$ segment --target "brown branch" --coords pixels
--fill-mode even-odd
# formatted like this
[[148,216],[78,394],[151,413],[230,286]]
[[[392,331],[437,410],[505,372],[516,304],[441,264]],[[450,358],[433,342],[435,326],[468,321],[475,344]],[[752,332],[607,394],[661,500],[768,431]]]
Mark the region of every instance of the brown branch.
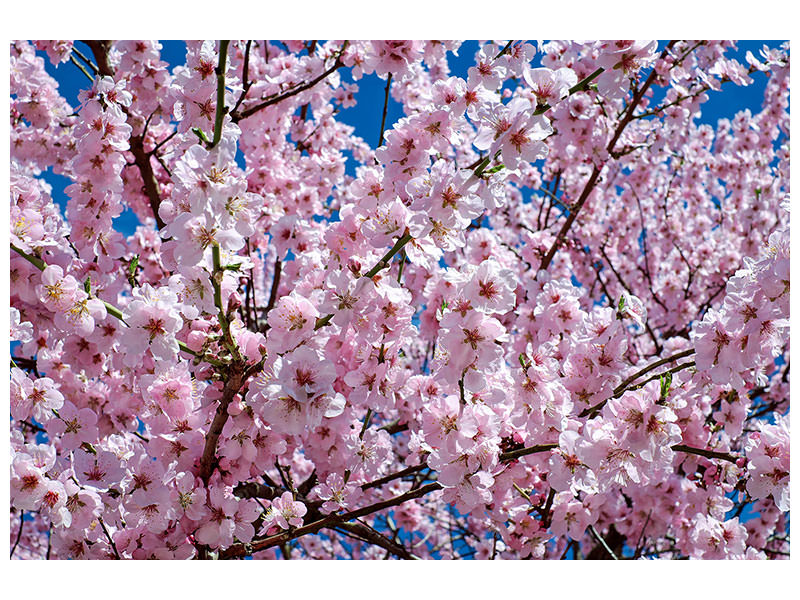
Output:
[[611,398],[606,399],[582,411],[578,416],[582,418],[597,412],[606,404],[609,399],[620,397],[630,384],[643,375],[657,368],[662,365],[669,363],[684,357],[689,356],[695,353],[695,349],[689,349],[659,360],[652,363],[644,367],[629,377],[614,389]]
[[386,509],[420,497],[443,487],[437,482],[433,482],[417,489],[369,506],[340,515],[331,515],[302,527],[284,532],[259,540],[255,541],[248,545],[237,543],[219,553],[219,559],[240,558],[249,554],[277,546],[296,538],[315,533],[324,528],[332,528],[342,523]]
[[652,508],[648,513],[638,539],[635,552],[633,558],[635,560],[639,558],[643,549],[644,534],[647,526],[651,517]]
[[[540,271],[548,268],[555,254],[567,235],[583,205],[595,186],[604,165],[599,167],[595,165],[591,174],[577,202],[558,234],[552,246],[541,262]],[[610,155],[624,130],[633,117],[633,113],[647,90],[656,79],[656,71],[653,67],[644,84],[635,94],[622,119],[618,125],[612,138],[607,147],[607,151]],[[664,59],[670,48],[676,43],[674,40],[669,42],[661,54],[660,58]]]
[[249,60],[251,44],[252,40],[247,40],[244,54],[244,58],[242,72],[243,89],[239,97],[231,110],[231,113],[235,113],[245,98],[252,84],[249,80]]
[[277,487],[270,486],[256,482],[243,482],[236,485],[233,489],[233,493],[236,497],[244,499],[259,498],[271,500],[281,495],[281,490]]
[[555,489],[551,487],[548,493],[548,496],[544,507],[542,510],[542,526],[545,528],[549,528],[552,520],[552,516],[551,510],[552,506],[556,493]]
[[20,541],[23,529],[24,523],[24,510],[20,510],[20,517],[19,521],[20,521],[18,532],[14,543],[10,552],[10,559],[12,558],[18,545]]
[[349,42],[345,41],[337,56],[333,65],[316,78],[306,83],[296,87],[286,92],[270,98],[257,105],[240,112],[231,112],[231,119],[235,123],[247,118],[267,107],[276,104],[296,95],[313,87],[318,83],[327,77],[343,65],[341,58]]
[[380,427],[377,429],[386,431],[389,435],[393,435],[408,430],[408,423],[400,423],[398,419]]
[[92,51],[96,61],[98,70],[101,75],[106,76],[113,77],[114,71],[111,67],[108,61],[108,52],[110,49],[112,42],[111,40],[82,40]]
[[200,466],[200,477],[207,483],[216,465],[216,449],[218,441],[228,417],[228,406],[250,377],[263,368],[263,358],[262,361],[247,367],[243,360],[232,363],[227,374],[222,394],[214,418],[207,434]]
[[390,553],[404,560],[418,560],[418,557],[412,554],[405,548],[389,539],[371,527],[359,522],[354,523],[342,523],[336,526],[336,530],[341,530],[354,535],[366,542],[376,545],[385,549]]
[[525,456],[536,453],[545,452],[558,447],[558,443],[551,443],[547,444],[543,444],[514,450],[502,453],[499,458],[501,462],[507,462]]
[[385,476],[362,485],[360,489],[365,490],[375,487],[378,487],[384,484],[399,478],[416,473],[428,468],[427,464],[424,463],[419,465],[413,466],[407,468],[389,475]]
[[676,444],[671,447],[672,451],[680,452],[702,456],[709,459],[713,458],[725,460],[735,464],[741,457],[732,454],[704,449],[695,448],[680,444]]
[[596,184],[603,167],[599,167],[595,165],[589,178],[581,194],[570,213],[547,254],[543,258],[540,265],[540,270],[546,270],[549,266],[555,254],[562,243],[586,200],[593,190]]
[[153,149],[148,153],[152,155],[157,153],[160,149],[176,135],[177,135],[177,130],[175,130],[162,140],[155,145]]
[[47,433],[46,429],[29,422],[25,420],[21,421],[20,420],[20,424],[32,430],[33,431],[40,433]]
[[385,125],[388,109],[388,105],[390,88],[392,80],[392,73],[389,73],[387,79],[385,90],[384,104],[383,108],[379,139],[378,146],[376,147],[380,147],[383,145],[384,137]]
[[216,450],[218,441],[228,417],[228,406],[239,391],[245,380],[244,365],[237,361],[231,365],[213,421],[207,433],[199,471],[200,477],[207,483],[215,467]]
[[[278,546],[302,536],[319,532],[322,528],[331,528],[335,529],[343,523],[401,504],[407,501],[419,498],[444,487],[439,482],[431,482],[416,489],[383,501],[339,515],[330,515],[302,527],[290,530],[247,544],[236,543],[219,553],[219,559],[240,558],[259,551]],[[499,456],[501,461],[506,462],[535,453],[548,451],[559,446],[554,443],[534,446],[503,453]],[[428,465],[418,465],[363,485],[364,490],[381,485],[394,479],[423,470]],[[244,490],[248,484],[243,484],[239,493],[248,493]]]
[[74,46],[71,48],[71,53],[77,56],[91,69],[94,74],[98,74],[98,68],[81,52]]
[[605,539],[599,534],[593,525],[589,525],[589,530],[594,538],[598,541],[601,547],[606,551],[612,560],[618,560],[618,558],[609,546]]
[[[165,224],[159,215],[160,197],[156,180],[152,167],[149,154],[144,151],[144,137],[140,136],[131,136],[129,143],[131,152],[134,156],[135,164],[139,170],[144,184],[144,191],[147,196],[159,230],[163,228]],[[108,40],[95,41],[89,40],[84,42],[92,50],[100,75],[114,77],[114,71],[107,60],[112,41]],[[130,116],[127,110],[125,110],[126,115]]]
[[507,44],[497,53],[493,59],[493,61],[497,60],[498,59],[505,54],[508,53],[514,41],[513,39],[509,40]]
[[131,153],[134,155],[135,164],[139,170],[144,184],[143,188],[148,199],[159,230],[163,228],[165,224],[159,215],[160,195],[156,179],[150,160],[151,155],[144,150],[143,141],[142,136],[131,136],[129,141]]
[[270,295],[267,306],[264,312],[265,317],[273,308],[277,299],[277,294],[281,276],[282,268],[282,263],[280,259],[276,258],[273,271],[273,280],[271,288]]
[[116,560],[121,560],[121,557],[115,544],[109,533],[105,524],[101,516],[98,520],[105,535],[114,553]]

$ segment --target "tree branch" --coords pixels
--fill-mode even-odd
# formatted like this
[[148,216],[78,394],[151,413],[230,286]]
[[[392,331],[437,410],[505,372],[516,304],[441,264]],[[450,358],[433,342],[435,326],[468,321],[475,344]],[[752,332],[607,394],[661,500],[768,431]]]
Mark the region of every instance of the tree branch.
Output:
[[589,525],[589,530],[594,538],[599,542],[602,547],[608,554],[613,560],[618,560],[618,558],[605,541],[596,530],[593,525]]
[[342,530],[346,532],[357,536],[367,542],[376,545],[385,549],[392,554],[404,560],[419,560],[418,557],[409,552],[407,549],[389,539],[371,527],[360,522],[354,523],[342,523],[336,526],[335,530]]
[[681,444],[676,444],[671,447],[672,451],[680,452],[702,456],[709,459],[713,458],[725,460],[735,464],[741,457],[732,454],[704,449],[695,448]]
[[302,527],[284,532],[259,540],[255,541],[248,545],[237,543],[219,553],[220,559],[239,558],[262,550],[280,545],[293,539],[317,532],[324,528],[329,528],[351,520],[383,510],[426,495],[432,492],[443,488],[437,481],[384,501],[376,503],[367,507],[339,515],[331,515]]
[[385,125],[388,109],[389,93],[392,80],[392,73],[389,73],[387,79],[385,90],[384,104],[380,129],[379,141],[377,147],[383,146]]
[[143,142],[142,136],[131,136],[129,142],[130,150],[134,157],[135,164],[139,170],[143,181],[144,192],[148,199],[159,230],[163,229],[166,225],[159,215],[160,199],[160,195],[155,175],[150,160],[151,154],[145,152]]
[[[407,230],[397,241],[394,245],[381,259],[375,266],[361,277],[372,278],[383,269],[388,267],[393,256],[401,250],[413,238]],[[319,329],[324,326],[328,325],[334,314],[329,314],[316,320],[315,330]]]
[[235,123],[247,118],[267,107],[283,101],[313,87],[343,65],[341,58],[349,42],[345,41],[337,56],[333,65],[319,76],[307,83],[301,85],[286,92],[270,98],[259,104],[241,112],[231,113],[231,119]]
[[[659,360],[648,365],[638,371],[626,379],[618,386],[614,390],[611,398],[617,398],[621,396],[623,392],[627,389],[629,385],[641,376],[657,368],[662,365],[672,362],[684,357],[694,354],[695,350],[692,348]],[[582,418],[599,411],[608,402],[609,398],[582,411],[578,416]]]
[[12,558],[18,545],[20,541],[23,529],[24,523],[24,510],[20,510],[20,517],[19,521],[20,521],[18,532],[14,543],[11,549],[10,554],[10,559]]
[[[579,198],[569,216],[559,232],[552,246],[541,262],[540,270],[547,270],[555,254],[562,243],[589,195],[593,191],[603,167],[603,164],[599,167],[595,165],[591,174]],[[623,118],[618,125],[612,138],[607,147],[607,152],[611,154],[620,136],[632,118],[633,113],[647,90],[655,80],[656,76],[655,68],[653,68],[644,84],[635,94]],[[670,48],[676,43],[674,40],[669,42],[659,58],[664,58]]]

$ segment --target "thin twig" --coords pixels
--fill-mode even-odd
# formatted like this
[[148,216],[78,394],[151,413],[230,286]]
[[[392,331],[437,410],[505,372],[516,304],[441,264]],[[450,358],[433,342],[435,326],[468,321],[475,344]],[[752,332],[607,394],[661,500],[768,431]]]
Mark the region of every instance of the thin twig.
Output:
[[[541,262],[540,270],[547,270],[555,254],[563,242],[567,234],[582,208],[586,200],[593,190],[598,180],[604,165],[595,165],[589,178],[577,202],[558,234],[550,249]],[[618,125],[607,147],[607,152],[611,155],[616,144],[626,127],[633,117],[633,113],[646,92],[655,80],[657,71],[653,68],[641,89],[635,94],[624,116]],[[667,44],[660,58],[664,58],[671,47],[675,44],[674,40]]]
[[383,109],[380,130],[378,146],[377,147],[383,146],[385,125],[388,109],[389,93],[392,80],[392,73],[389,73],[387,79],[385,90],[384,104]]
[[641,554],[642,548],[642,543],[645,531],[650,519],[652,512],[652,508],[648,513],[645,521],[637,541],[636,549],[633,558],[634,560],[639,558]]
[[237,558],[272,547],[278,546],[293,539],[309,534],[316,533],[322,529],[326,528],[377,512],[419,498],[443,487],[437,482],[433,482],[417,489],[369,506],[339,515],[330,515],[307,525],[262,539],[254,541],[250,545],[236,544],[220,552],[220,559]]
[[605,541],[596,530],[592,524],[589,527],[590,532],[601,545],[610,556],[614,560],[618,560],[618,558]]
[[15,543],[14,543],[10,553],[10,559],[12,558],[18,545],[20,541],[23,529],[24,521],[24,510],[20,510],[20,523],[18,532],[16,538]]
[[727,453],[705,449],[695,448],[681,444],[677,444],[670,447],[674,451],[680,452],[702,456],[709,459],[714,458],[728,461],[735,464],[741,457]]
[[343,65],[341,58],[349,42],[345,41],[337,56],[333,65],[316,78],[305,84],[301,85],[286,92],[270,98],[259,104],[241,112],[231,114],[232,121],[235,123],[247,118],[267,107],[278,103],[313,87]]
[[231,114],[236,113],[253,83],[249,81],[249,60],[251,44],[252,40],[247,40],[244,55],[244,59],[242,71],[242,76],[243,88],[239,97],[231,110]]
[[74,56],[70,55],[70,61],[77,66],[90,81],[94,82],[94,77],[88,73],[88,71],[76,60]]
[[121,557],[113,540],[110,535],[106,526],[101,516],[97,518],[107,539],[112,549],[117,560],[121,560]]
[[98,67],[94,65],[88,57],[87,57],[74,46],[73,45],[71,52],[78,56],[92,71],[96,75],[98,72]]
[[[630,376],[614,389],[611,398],[617,398],[621,396],[623,392],[627,389],[629,385],[641,376],[657,368],[662,365],[672,362],[684,357],[689,356],[695,353],[695,349],[689,349],[651,363]],[[582,418],[597,412],[608,402],[610,398],[602,401],[582,411],[578,416]]]

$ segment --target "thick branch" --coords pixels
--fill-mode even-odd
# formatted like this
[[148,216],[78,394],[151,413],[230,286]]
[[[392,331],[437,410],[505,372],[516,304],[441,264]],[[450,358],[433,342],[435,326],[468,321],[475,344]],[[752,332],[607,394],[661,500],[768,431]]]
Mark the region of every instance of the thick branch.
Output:
[[[159,230],[163,228],[165,224],[159,215],[160,197],[156,179],[148,155],[144,150],[144,139],[143,135],[131,136],[129,142],[130,150],[134,157],[135,164],[139,170],[143,181],[144,191],[147,196]],[[114,71],[108,61],[108,54],[112,41],[90,41],[84,41],[92,51],[97,63],[97,67],[101,75],[113,77]]]
[[549,444],[542,444],[510,451],[502,453],[500,456],[500,461],[505,462],[513,460],[525,456],[536,453],[545,452],[558,447],[558,443],[551,443]]
[[589,525],[589,530],[594,538],[599,542],[603,549],[607,552],[611,559],[618,560],[618,558],[609,546],[605,540],[596,530],[593,525]]
[[245,380],[244,369],[240,363],[234,363],[231,367],[225,382],[222,395],[219,401],[213,421],[207,433],[199,471],[200,477],[207,483],[215,467],[216,450],[218,441],[228,417],[228,406],[239,391]]
[[108,54],[112,41],[110,40],[82,40],[92,50],[100,75],[113,77],[114,72],[108,61]]
[[130,150],[134,157],[135,164],[139,170],[143,181],[144,191],[148,199],[159,230],[163,228],[165,224],[159,215],[160,199],[160,195],[155,175],[150,160],[150,155],[144,149],[142,136],[132,136],[129,141],[130,146]]

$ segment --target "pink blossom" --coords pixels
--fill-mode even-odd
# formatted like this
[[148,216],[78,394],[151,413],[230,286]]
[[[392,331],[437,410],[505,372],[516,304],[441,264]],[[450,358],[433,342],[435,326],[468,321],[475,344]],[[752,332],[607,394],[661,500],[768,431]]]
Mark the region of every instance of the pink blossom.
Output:
[[272,501],[271,510],[271,517],[277,526],[283,529],[288,529],[291,527],[301,527],[303,523],[302,517],[306,514],[307,510],[306,506],[301,502],[294,500],[290,492],[284,492],[281,496]]
[[127,306],[124,318],[129,327],[123,330],[122,337],[123,346],[126,350],[125,361],[128,366],[134,366],[143,353],[149,349],[154,357],[169,362],[178,352],[178,343],[174,336],[182,327],[182,319],[176,313],[177,296],[167,288],[153,288],[148,284],[134,290],[134,300]]
[[82,443],[95,443],[98,433],[97,424],[97,415],[89,408],[78,409],[71,401],[65,400],[62,407],[58,408],[58,418],[50,420],[48,424],[48,434],[52,436],[60,436],[64,449],[77,449]]
[[313,332],[316,320],[319,316],[319,312],[309,300],[295,293],[282,297],[277,301],[275,306],[268,316],[268,323],[270,327],[270,333],[267,345],[279,353],[296,347]]

